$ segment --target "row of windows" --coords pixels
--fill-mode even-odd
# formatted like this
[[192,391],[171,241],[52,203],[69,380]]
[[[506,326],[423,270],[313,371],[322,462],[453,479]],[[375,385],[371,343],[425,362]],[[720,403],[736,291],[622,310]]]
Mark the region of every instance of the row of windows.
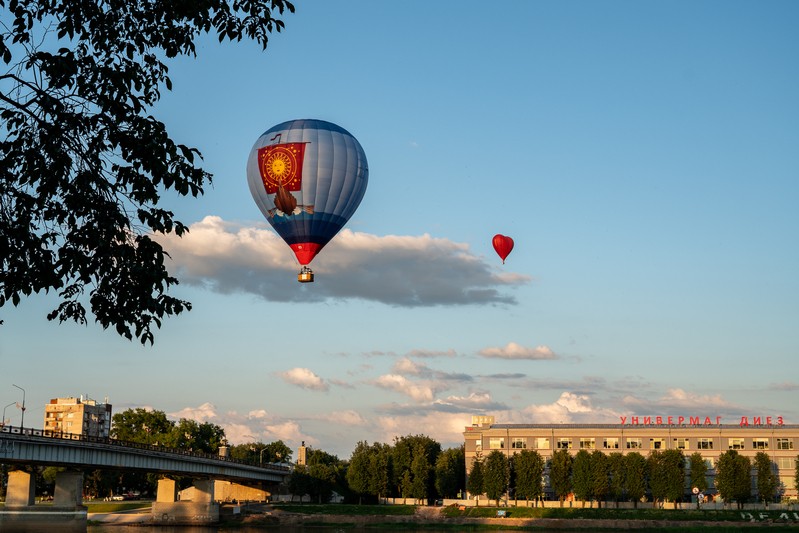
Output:
[[[525,449],[529,447],[533,449],[550,449],[550,439],[546,437],[519,438],[515,437],[510,440],[510,449]],[[620,443],[622,439],[615,437],[600,438],[601,449],[610,450],[620,449]],[[580,449],[591,450],[598,449],[597,438],[578,438],[576,443]],[[695,448],[699,450],[713,450],[715,438],[695,438]],[[625,438],[624,443],[625,449],[645,449],[645,443],[643,438]],[[755,450],[769,450],[770,438],[752,438],[750,446]],[[776,450],[794,450],[794,441],[790,438],[775,438]],[[746,438],[727,438],[728,449],[739,450],[746,449]],[[572,449],[575,444],[574,439],[567,437],[556,438],[555,449]],[[649,438],[647,443],[650,450],[666,449],[666,438]],[[691,449],[689,438],[674,438],[672,448],[683,450]],[[490,437],[489,442],[489,449],[505,449],[505,437]],[[477,441],[478,450],[482,448],[482,441]]]

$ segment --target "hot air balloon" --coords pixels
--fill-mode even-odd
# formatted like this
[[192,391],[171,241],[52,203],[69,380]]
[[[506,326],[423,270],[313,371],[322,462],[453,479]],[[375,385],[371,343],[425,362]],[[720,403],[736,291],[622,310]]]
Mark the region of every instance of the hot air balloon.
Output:
[[494,248],[496,252],[502,260],[504,265],[505,260],[512,250],[514,246],[514,242],[512,238],[499,234],[498,234],[493,237],[492,243]]
[[308,265],[327,243],[341,230],[360,204],[368,184],[368,165],[364,151],[357,139],[342,127],[322,120],[302,119],[284,122],[270,128],[257,139],[250,152],[247,164],[247,180],[253,198],[268,222],[293,251],[302,268],[298,276],[298,282],[313,282],[313,273]]

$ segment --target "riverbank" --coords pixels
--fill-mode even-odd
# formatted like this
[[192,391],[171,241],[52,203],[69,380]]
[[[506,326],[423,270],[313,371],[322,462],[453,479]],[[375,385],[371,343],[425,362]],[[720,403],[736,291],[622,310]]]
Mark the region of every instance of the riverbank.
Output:
[[[517,530],[646,530],[650,529],[684,531],[735,531],[752,528],[777,527],[782,531],[799,531],[799,513],[764,512],[757,515],[732,511],[708,514],[685,513],[681,511],[637,510],[632,512],[594,509],[558,510],[531,509],[526,512],[502,509],[504,516],[497,516],[498,508],[476,510],[419,506],[407,514],[381,514],[381,506],[354,506],[358,511],[348,514],[342,513],[340,508],[334,513],[325,513],[323,508],[332,506],[306,506],[270,506],[257,511],[253,509],[240,519],[242,523],[250,525],[280,525],[305,527],[318,526],[336,526],[369,529],[389,526],[394,527],[405,525],[410,529],[450,529],[459,531],[492,529]],[[367,514],[371,509],[376,514]]]
[[[263,528],[288,526],[305,528],[319,526],[362,529],[397,528],[412,530],[427,529],[461,531],[494,530],[596,530],[615,531],[623,530],[722,531],[738,531],[766,527],[778,528],[782,531],[799,531],[799,511],[695,511],[652,509],[623,510],[605,509],[461,508],[457,507],[350,505],[283,505],[255,504],[233,510],[227,507],[220,513],[223,518],[221,529],[234,529],[244,526]],[[107,512],[89,513],[88,520],[94,524],[147,526],[151,521],[151,516],[146,509],[121,512]]]

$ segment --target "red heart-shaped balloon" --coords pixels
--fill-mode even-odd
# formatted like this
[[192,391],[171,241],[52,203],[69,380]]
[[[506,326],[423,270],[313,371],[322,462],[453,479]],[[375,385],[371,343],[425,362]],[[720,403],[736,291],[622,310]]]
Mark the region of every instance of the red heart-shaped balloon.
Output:
[[496,252],[502,260],[504,265],[505,260],[512,250],[514,246],[514,242],[512,238],[499,234],[498,234],[493,237],[493,246]]

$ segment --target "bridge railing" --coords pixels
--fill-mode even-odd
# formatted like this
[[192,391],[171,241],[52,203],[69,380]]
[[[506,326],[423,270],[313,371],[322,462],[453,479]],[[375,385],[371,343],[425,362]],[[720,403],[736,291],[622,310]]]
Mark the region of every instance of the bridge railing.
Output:
[[[212,459],[232,463],[253,466],[265,466],[246,461],[209,453],[152,444],[139,443],[102,437],[31,428],[23,428],[6,425],[0,425],[0,433],[5,433],[29,437],[77,441],[154,451],[176,454],[205,459]],[[269,463],[268,466],[273,469],[289,471],[290,467],[281,464]]]

